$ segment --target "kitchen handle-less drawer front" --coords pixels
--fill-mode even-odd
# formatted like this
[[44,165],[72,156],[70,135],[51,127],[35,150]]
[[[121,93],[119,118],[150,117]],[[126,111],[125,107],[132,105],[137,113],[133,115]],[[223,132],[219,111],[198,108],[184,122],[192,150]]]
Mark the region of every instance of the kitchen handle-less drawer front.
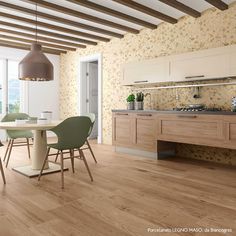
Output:
[[223,119],[221,116],[199,115],[189,114],[191,115],[185,114],[179,114],[181,115],[176,115],[160,116],[159,119],[158,140],[172,141],[175,142],[197,144],[201,145],[214,146],[221,146],[221,145],[225,138],[225,134],[223,128],[224,127],[223,123]]

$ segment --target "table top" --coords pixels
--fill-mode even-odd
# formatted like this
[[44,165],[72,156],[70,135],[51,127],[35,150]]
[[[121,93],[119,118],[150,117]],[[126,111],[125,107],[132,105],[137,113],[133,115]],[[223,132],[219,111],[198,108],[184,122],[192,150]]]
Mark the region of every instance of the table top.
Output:
[[54,120],[47,124],[36,124],[38,123],[32,124],[17,124],[14,122],[0,122],[0,129],[15,130],[48,130],[56,126],[60,123],[63,122],[58,120]]

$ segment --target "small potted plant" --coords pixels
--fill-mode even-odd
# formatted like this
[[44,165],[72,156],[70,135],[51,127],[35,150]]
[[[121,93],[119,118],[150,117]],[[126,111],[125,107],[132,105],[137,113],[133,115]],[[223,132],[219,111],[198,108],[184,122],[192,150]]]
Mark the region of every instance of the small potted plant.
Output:
[[130,94],[127,98],[126,100],[127,102],[127,109],[130,110],[134,110],[135,104],[134,105],[135,99],[135,95],[134,94]]
[[138,110],[143,110],[143,109],[144,105],[143,107],[144,102],[143,104],[144,98],[144,94],[141,92],[140,92],[136,94],[136,98],[135,109]]

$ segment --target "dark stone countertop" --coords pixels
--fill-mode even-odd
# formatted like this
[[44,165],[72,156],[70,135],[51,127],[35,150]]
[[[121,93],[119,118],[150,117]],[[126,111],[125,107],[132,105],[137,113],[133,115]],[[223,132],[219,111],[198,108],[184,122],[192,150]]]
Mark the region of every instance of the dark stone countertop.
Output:
[[112,112],[118,112],[135,113],[154,113],[171,114],[190,114],[207,115],[236,115],[236,112],[228,111],[223,111],[225,110],[219,111],[184,111],[166,110],[136,110],[118,109],[113,109]]

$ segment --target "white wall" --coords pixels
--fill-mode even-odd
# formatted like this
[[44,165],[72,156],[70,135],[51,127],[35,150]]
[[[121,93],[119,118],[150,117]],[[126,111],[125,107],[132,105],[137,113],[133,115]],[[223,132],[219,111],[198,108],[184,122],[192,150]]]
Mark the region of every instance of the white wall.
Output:
[[[26,101],[24,109],[25,110],[21,112],[25,112],[32,116],[39,117],[41,112],[45,110],[49,110],[53,112],[53,119],[59,119],[59,82],[60,72],[59,68],[60,64],[60,57],[56,55],[49,54],[45,54],[50,60],[54,67],[54,80],[52,81],[44,82],[30,81],[25,82],[26,86],[25,91],[25,97]],[[6,58],[12,60],[21,60],[29,52],[25,50],[15,49],[4,47],[0,47],[0,58]]]

